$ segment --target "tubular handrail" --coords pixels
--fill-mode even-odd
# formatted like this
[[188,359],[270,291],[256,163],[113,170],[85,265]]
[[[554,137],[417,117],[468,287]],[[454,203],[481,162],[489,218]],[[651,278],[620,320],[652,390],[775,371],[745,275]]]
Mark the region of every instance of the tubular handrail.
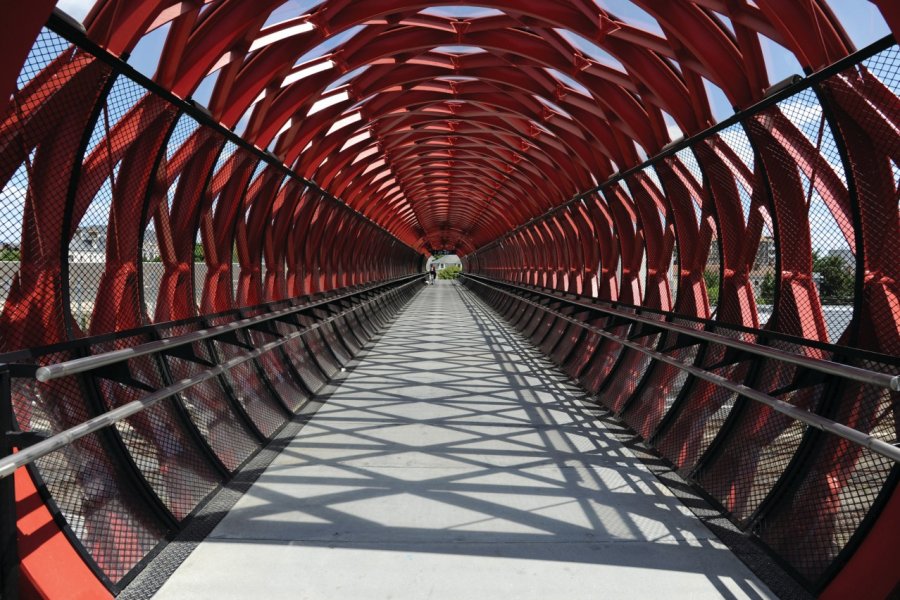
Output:
[[[409,276],[409,281],[315,323],[300,329],[279,339],[262,345],[213,367],[209,367],[191,377],[185,378],[136,400],[101,414],[34,444],[0,460],[0,480],[10,476],[19,468],[60,449],[87,435],[119,422],[150,407],[163,400],[198,384],[218,376],[244,363],[254,359],[343,316],[357,310],[378,300],[387,294],[414,284],[420,279],[420,275]],[[99,368],[95,366],[91,368],[81,368],[77,373]],[[116,358],[121,361],[135,356],[131,355],[125,358]],[[347,297],[343,296],[330,299],[332,301]],[[173,347],[169,345],[160,349],[167,349]],[[99,366],[105,366],[111,363],[104,363]],[[398,280],[408,279],[404,277]]]
[[89,371],[108,366],[120,362],[186,345],[263,323],[353,297],[365,292],[408,279],[421,277],[417,274],[397,278],[379,283],[353,292],[283,309],[262,315],[247,318],[230,323],[192,332],[171,338],[148,342],[131,347],[78,358],[40,367],[36,370],[35,377],[38,381],[42,382]]
[[779,399],[677,359],[549,308],[531,300],[518,296],[511,292],[468,276],[479,284],[515,298],[622,345],[640,352],[652,358],[676,367],[696,377],[730,390],[740,395],[768,406],[778,412],[817,429],[825,431],[864,447],[886,458],[900,463],[900,448],[864,432],[857,430],[804,409],[799,408]]
[[581,300],[560,297],[548,292],[485,277],[467,274],[463,277],[474,279],[490,287],[494,287],[485,281],[521,290],[528,293],[536,294],[572,305],[654,326],[671,332],[689,336],[712,343],[718,344],[760,356],[871,385],[889,389],[893,391],[900,391],[900,375],[892,375],[873,370],[788,352],[773,347],[732,338],[708,331],[697,330],[676,324],[654,319]]

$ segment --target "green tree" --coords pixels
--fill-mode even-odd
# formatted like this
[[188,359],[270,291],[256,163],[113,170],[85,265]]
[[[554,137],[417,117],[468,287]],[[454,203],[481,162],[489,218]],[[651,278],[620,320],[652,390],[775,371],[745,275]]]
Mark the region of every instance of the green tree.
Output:
[[438,272],[438,278],[443,279],[457,279],[461,271],[461,266],[457,265],[450,265],[439,271]]
[[720,286],[719,281],[719,274],[717,270],[708,267],[703,274],[707,290],[710,305],[715,305],[718,303]]
[[0,249],[0,261],[20,261],[20,252],[18,248],[10,247],[7,247]]
[[768,271],[764,277],[760,285],[759,294],[757,301],[758,304],[766,304],[770,305],[774,303],[775,293],[775,275],[774,271]]
[[854,293],[855,275],[853,266],[848,264],[846,260],[840,256],[835,254],[821,256],[818,251],[813,251],[813,272],[819,288],[819,293],[823,304],[852,304]]

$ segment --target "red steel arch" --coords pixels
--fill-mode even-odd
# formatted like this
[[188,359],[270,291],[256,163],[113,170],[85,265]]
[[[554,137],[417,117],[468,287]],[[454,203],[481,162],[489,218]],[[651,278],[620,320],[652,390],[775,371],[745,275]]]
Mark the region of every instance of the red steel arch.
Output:
[[[642,27],[590,0],[488,0],[452,2],[326,0],[297,15],[281,0],[98,0],[85,20],[84,37],[58,19],[46,30],[55,2],[42,0],[19,6],[0,25],[0,89],[10,100],[0,123],[0,230],[13,264],[0,320],[0,349],[19,360],[32,349],[153,326],[171,334],[259,307],[390,280],[419,271],[425,253],[455,250],[473,275],[656,315],[749,340],[766,340],[805,356],[892,368],[900,351],[900,226],[899,222],[900,98],[895,47],[890,41],[858,60],[829,67],[857,50],[825,0],[633,0],[628,6],[654,23]],[[545,351],[707,492],[814,590],[838,598],[862,582],[887,595],[894,586],[900,504],[892,473],[859,448],[805,433],[785,443],[792,430],[773,412],[741,405],[715,387],[593,333],[508,305],[503,307]],[[46,527],[49,542],[29,538],[26,579],[52,596],[51,567],[61,564],[92,598],[113,591],[151,549],[165,524],[149,524],[140,498],[122,493],[117,509],[85,527],[114,530],[122,547],[94,541],[89,530],[79,542],[89,558],[83,563],[44,508],[20,519],[23,533]],[[887,437],[897,431],[896,392],[875,397],[865,386],[817,387],[784,365],[734,360],[722,347],[698,355],[675,340],[651,335],[640,339],[738,382],[768,379],[795,405]],[[259,396],[243,428],[234,426],[234,454],[210,446],[220,471],[232,471],[280,409],[260,391],[285,365],[272,360],[240,375]],[[773,101],[761,35],[791,54],[812,79]],[[82,391],[60,385],[43,388],[45,418],[59,429],[75,424],[92,410]],[[152,84],[120,62],[161,27],[164,39]],[[336,336],[330,329],[292,347],[311,372],[329,367],[320,363]],[[100,445],[81,450],[116,486],[129,486]],[[740,115],[717,127],[709,87],[715,86]],[[892,0],[871,0],[895,35],[900,34],[900,8]],[[791,545],[801,539],[820,550],[821,562],[806,562]],[[33,481],[20,472],[21,506],[37,497]],[[206,112],[183,101],[211,86]],[[14,392],[18,412],[31,415],[29,389]],[[625,336],[631,330],[611,318],[591,322]],[[150,421],[135,424],[151,446],[160,447]],[[839,266],[846,271],[839,290],[828,279]],[[782,474],[761,494],[764,471]],[[860,493],[869,466],[876,484]],[[783,443],[777,462],[769,453],[776,439]],[[85,268],[79,255],[103,255]],[[208,393],[228,396],[225,385]]]

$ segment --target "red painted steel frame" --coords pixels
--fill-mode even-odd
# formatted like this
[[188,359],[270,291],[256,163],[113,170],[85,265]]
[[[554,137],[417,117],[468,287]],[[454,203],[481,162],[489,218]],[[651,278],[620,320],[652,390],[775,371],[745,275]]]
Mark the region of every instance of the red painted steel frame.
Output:
[[[488,0],[452,2],[326,0],[307,15],[287,15],[283,0],[99,0],[85,21],[88,40],[115,56],[127,56],[148,33],[166,27],[154,82],[183,99],[212,82],[209,108],[213,121],[242,132],[246,145],[236,146],[220,128],[201,124],[156,92],[143,90],[129,98],[112,84],[125,79],[110,65],[66,41],[39,58],[27,58],[55,3],[43,0],[16,7],[0,27],[0,91],[12,99],[0,126],[0,189],[22,190],[20,262],[0,316],[0,348],[13,351],[370,283],[415,272],[424,253],[450,249],[462,255],[466,269],[495,279],[693,317],[894,356],[900,355],[900,228],[897,217],[900,107],[895,76],[877,64],[848,69],[821,82],[798,103],[780,102],[622,179],[611,179],[663,150],[675,131],[694,136],[714,124],[706,86],[715,85],[738,110],[762,101],[769,84],[760,35],[787,49],[808,73],[829,66],[855,49],[825,0],[633,0],[658,26],[658,34],[634,25],[588,0]],[[593,390],[604,390],[611,406],[685,470],[704,466],[742,440],[725,433],[745,431],[757,451],[785,433],[785,425],[768,413],[733,410],[717,442],[708,447],[712,415],[732,408],[708,384],[677,379],[676,371],[510,304],[506,307],[566,369]],[[807,578],[835,598],[863,582],[884,595],[895,585],[896,524],[900,499],[896,493],[844,568]],[[828,484],[803,483],[778,501],[823,530],[835,519],[861,453],[840,445],[823,449],[809,469]],[[817,263],[823,241],[855,260],[851,319],[830,333]],[[86,227],[106,227],[106,245],[88,315],[71,297],[68,249]],[[751,453],[729,474],[721,501],[728,511],[746,507],[761,455]],[[843,391],[821,410],[852,408],[848,421],[862,429],[876,422],[876,409],[861,390]],[[29,545],[29,581],[43,588],[49,549]],[[760,301],[759,264],[769,242],[774,249],[770,298]],[[900,33],[900,10],[892,0],[872,0],[895,35]],[[470,17],[449,17],[441,6],[480,6]],[[690,392],[667,413],[660,400],[683,388]],[[733,378],[757,377],[758,364],[728,371]],[[820,357],[832,351],[812,344],[795,350]],[[700,364],[713,364],[725,355],[713,348]],[[251,145],[271,150],[276,161],[264,161]],[[69,390],[58,397],[84,405],[82,396]],[[820,214],[834,223],[824,241]],[[799,394],[793,401],[812,405],[820,399]],[[329,341],[304,341],[314,353]],[[84,575],[72,553],[67,562]]]

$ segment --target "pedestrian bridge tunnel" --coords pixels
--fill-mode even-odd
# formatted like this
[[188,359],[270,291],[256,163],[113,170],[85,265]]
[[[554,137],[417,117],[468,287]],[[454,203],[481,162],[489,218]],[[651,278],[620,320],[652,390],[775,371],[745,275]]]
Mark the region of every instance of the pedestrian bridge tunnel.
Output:
[[114,597],[220,485],[226,484],[423,287],[425,259],[447,251],[462,257],[464,287],[500,312],[568,375],[648,444],[805,589],[834,599],[865,588],[876,598],[898,592],[900,493],[896,492],[900,355],[900,47],[900,5],[891,0],[845,3],[829,0],[480,0],[474,3],[322,0],[99,0],[73,18],[47,0],[8,4],[0,21],[0,105],[0,333],[4,591],[44,597]]

